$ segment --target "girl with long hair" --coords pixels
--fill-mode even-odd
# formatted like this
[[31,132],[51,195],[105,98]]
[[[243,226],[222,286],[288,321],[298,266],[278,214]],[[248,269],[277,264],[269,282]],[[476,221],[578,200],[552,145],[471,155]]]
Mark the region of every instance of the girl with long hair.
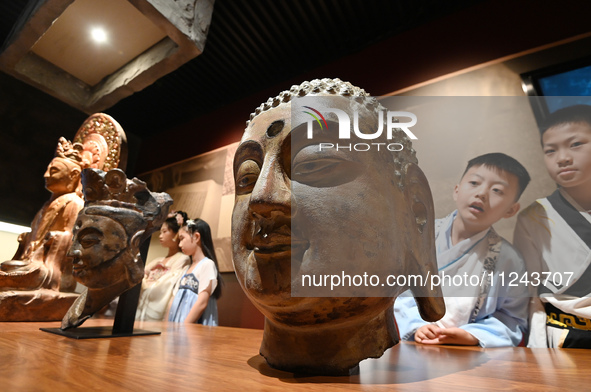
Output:
[[142,286],[141,292],[136,313],[136,320],[147,321],[161,321],[166,318],[168,309],[171,301],[178,287],[178,283],[183,272],[190,263],[190,258],[182,253],[179,246],[179,230],[184,225],[188,218],[186,213],[182,211],[178,211],[170,214],[166,220],[162,225],[159,236],[160,244],[164,247],[168,248],[168,253],[166,257],[158,257],[146,266]]
[[206,222],[200,219],[188,220],[186,224],[179,230],[179,245],[183,253],[191,257],[191,264],[187,269],[181,279],[178,292],[175,296],[170,309],[168,320],[175,322],[197,323],[205,325],[218,326],[217,300],[221,294],[221,280],[210,228]]

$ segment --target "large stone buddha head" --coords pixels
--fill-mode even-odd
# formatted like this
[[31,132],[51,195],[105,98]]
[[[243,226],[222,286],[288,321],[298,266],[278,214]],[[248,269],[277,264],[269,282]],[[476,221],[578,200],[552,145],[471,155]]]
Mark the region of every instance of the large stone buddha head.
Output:
[[[410,141],[402,130],[394,128],[392,138],[396,143],[388,148],[387,140],[375,139],[383,144],[381,150],[367,151],[357,150],[354,145],[363,139],[339,140],[340,115],[347,114],[351,119],[349,132],[354,135],[354,126],[367,135],[378,129],[382,107],[363,90],[337,79],[321,79],[295,86],[263,104],[252,114],[234,158],[236,197],[232,220],[233,255],[237,277],[245,292],[265,317],[265,331],[260,352],[271,366],[288,371],[327,374],[348,374],[362,359],[381,356],[385,350],[398,342],[392,309],[395,297],[408,288],[413,289],[423,316],[428,320],[437,320],[444,314],[444,307],[440,292],[432,293],[421,287],[389,286],[385,283],[388,275],[405,274],[436,274],[433,203],[427,180],[419,167]],[[334,289],[335,277],[346,278],[379,276],[380,281],[352,282]],[[308,100],[296,102],[301,96]],[[345,148],[334,148],[339,143]]]

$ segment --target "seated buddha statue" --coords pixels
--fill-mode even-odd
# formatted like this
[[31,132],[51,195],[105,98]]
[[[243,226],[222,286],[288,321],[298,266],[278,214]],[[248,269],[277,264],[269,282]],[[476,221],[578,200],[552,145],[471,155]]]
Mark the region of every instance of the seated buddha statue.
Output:
[[[56,155],[50,163],[44,175],[46,189],[50,191],[52,195],[36,215],[32,223],[30,232],[24,233],[19,236],[19,247],[13,259],[2,263],[0,274],[0,287],[5,289],[22,290],[33,290],[39,288],[45,288],[54,290],[71,291],[75,288],[75,282],[71,277],[71,267],[64,263],[68,249],[72,239],[72,228],[78,213],[82,208],[84,204],[79,188],[81,171],[86,165],[82,158],[83,146],[78,143],[74,144],[62,137],[59,141],[56,151]],[[61,279],[64,271],[70,279]]]
[[19,245],[13,259],[0,263],[0,321],[45,321],[61,319],[78,295],[75,291],[76,283],[72,275],[71,257],[66,256],[72,242],[72,232],[78,214],[84,205],[81,189],[81,172],[86,167],[118,167],[121,147],[125,140],[123,131],[118,123],[107,115],[99,113],[91,116],[85,121],[77,133],[73,143],[60,137],[55,155],[44,174],[46,189],[51,192],[51,196],[38,212],[31,224],[31,231],[20,235],[18,239]]

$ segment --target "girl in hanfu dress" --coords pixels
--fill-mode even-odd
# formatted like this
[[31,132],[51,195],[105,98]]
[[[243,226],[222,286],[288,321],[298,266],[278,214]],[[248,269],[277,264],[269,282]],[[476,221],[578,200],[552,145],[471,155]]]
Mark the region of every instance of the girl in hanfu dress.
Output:
[[169,313],[168,321],[191,323],[197,323],[212,326],[218,326],[217,300],[221,294],[221,281],[210,228],[206,222],[200,219],[188,221],[179,231],[180,247],[183,253],[191,257],[191,263],[180,280],[179,288],[172,303]]
[[136,320],[147,321],[161,321],[166,318],[170,303],[174,296],[181,276],[186,268],[191,262],[190,258],[181,252],[179,245],[179,230],[184,225],[188,218],[186,213],[182,211],[172,212],[162,225],[159,238],[161,245],[169,249],[166,257],[161,257],[154,260],[145,268],[145,274],[142,283],[142,287],[136,314]]

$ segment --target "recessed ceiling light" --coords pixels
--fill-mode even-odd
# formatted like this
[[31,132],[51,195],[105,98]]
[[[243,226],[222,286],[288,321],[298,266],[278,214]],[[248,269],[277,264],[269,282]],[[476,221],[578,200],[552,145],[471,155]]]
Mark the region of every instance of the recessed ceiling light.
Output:
[[100,28],[93,28],[91,31],[91,35],[94,41],[98,43],[102,43],[107,41],[107,35],[104,29]]

